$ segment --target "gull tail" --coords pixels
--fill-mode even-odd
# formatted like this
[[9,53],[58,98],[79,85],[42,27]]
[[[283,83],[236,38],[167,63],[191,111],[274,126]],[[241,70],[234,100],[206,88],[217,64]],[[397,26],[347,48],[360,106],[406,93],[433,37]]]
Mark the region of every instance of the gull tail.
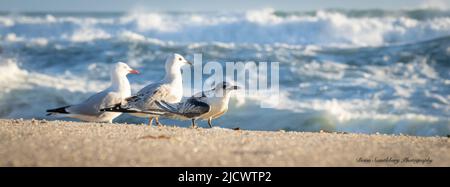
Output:
[[66,109],[72,106],[70,105],[62,107],[59,108],[51,109],[46,110],[47,114],[45,115],[48,116],[62,114],[69,114],[71,113],[66,110]]

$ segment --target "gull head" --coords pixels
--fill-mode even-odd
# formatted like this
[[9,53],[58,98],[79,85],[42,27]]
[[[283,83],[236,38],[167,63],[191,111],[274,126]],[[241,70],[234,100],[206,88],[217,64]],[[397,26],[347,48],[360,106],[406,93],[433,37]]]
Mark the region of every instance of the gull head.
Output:
[[121,62],[117,62],[113,68],[113,73],[121,76],[126,76],[128,74],[139,74],[139,71],[135,70],[130,67],[125,63]]
[[187,64],[192,65],[192,63],[186,60],[182,55],[175,53],[170,55],[169,56],[166,61],[166,68],[170,68],[174,67],[181,68],[182,66]]

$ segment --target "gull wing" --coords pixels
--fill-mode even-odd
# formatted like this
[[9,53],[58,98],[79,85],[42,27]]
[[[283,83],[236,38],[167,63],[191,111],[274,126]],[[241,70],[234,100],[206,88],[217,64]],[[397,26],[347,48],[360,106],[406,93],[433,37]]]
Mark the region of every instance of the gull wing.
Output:
[[119,103],[123,100],[120,94],[114,92],[110,92],[106,90],[104,91],[103,91],[93,95],[83,102],[79,104],[70,106],[70,107],[66,109],[69,113],[73,114],[90,115],[98,115],[101,113],[100,109],[109,106],[116,104],[114,103]]
[[191,98],[187,100],[187,101],[179,103],[173,104],[168,103],[164,101],[156,101],[155,103],[162,109],[168,112],[168,113],[164,115],[164,116],[175,119],[181,119],[185,120],[199,117],[204,114],[210,111],[211,107],[207,103],[202,101],[195,98]]
[[144,111],[149,110],[158,109],[157,105],[154,102],[158,100],[170,100],[172,96],[173,97],[170,93],[171,91],[168,85],[157,83],[149,85],[142,89],[135,95],[126,99],[125,98],[126,104],[122,108],[134,109]]

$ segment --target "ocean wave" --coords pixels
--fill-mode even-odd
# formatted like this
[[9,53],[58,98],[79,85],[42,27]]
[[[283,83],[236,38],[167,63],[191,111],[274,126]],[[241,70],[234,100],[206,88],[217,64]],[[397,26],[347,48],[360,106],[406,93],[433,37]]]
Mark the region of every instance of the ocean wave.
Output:
[[[310,99],[298,100],[289,98],[290,92],[281,91],[279,98],[273,96],[248,97],[238,99],[225,117],[218,122],[228,127],[233,127],[241,125],[251,129],[283,130],[306,131],[311,131],[316,132],[322,130],[334,132],[339,131],[358,133],[407,134],[411,135],[430,136],[438,135],[444,136],[450,133],[450,122],[448,117],[443,117],[438,115],[424,114],[417,112],[405,112],[399,113],[383,112],[379,110],[386,106],[386,101],[382,99],[348,99],[344,100],[330,99]],[[403,99],[398,99],[387,103],[397,105],[399,111],[404,110],[409,107],[409,102]],[[258,103],[265,102],[266,108],[262,108]],[[260,114],[269,114],[270,118]],[[234,124],[229,124],[229,121],[234,121]],[[245,113],[244,117],[241,113]]]
[[70,75],[50,75],[28,71],[20,68],[18,62],[14,59],[0,59],[0,84],[3,93],[8,92],[15,89],[32,89],[34,86],[49,87],[56,89],[65,89],[71,92],[91,92],[94,90],[101,90],[102,86],[104,88],[109,85],[93,80],[88,81],[87,77],[83,78],[75,78]]
[[277,43],[300,45],[340,46],[376,46],[401,43],[411,43],[450,35],[450,16],[444,10],[441,16],[432,16],[427,19],[417,19],[407,14],[392,15],[388,14],[377,17],[364,15],[352,16],[353,13],[338,11],[319,11],[309,14],[283,14],[272,9],[263,9],[238,13],[225,13],[221,14],[195,13],[172,14],[168,13],[135,13],[106,17],[86,17],[47,15],[38,16],[18,15],[0,15],[0,33],[4,41],[10,41],[7,36],[12,34],[25,40],[31,40],[38,37],[50,40],[57,40],[77,42],[85,42],[123,37],[124,32],[133,33],[145,37],[167,42],[184,43],[203,42],[242,43],[256,43],[260,44]]
[[65,105],[85,99],[89,93],[97,92],[108,86],[108,83],[96,80],[90,80],[86,77],[81,77],[66,75],[49,75],[25,70],[20,67],[16,59],[8,59],[0,58],[0,105],[5,107],[0,108],[0,117],[9,117],[42,118],[45,114],[44,112],[46,108],[54,107],[60,105]]

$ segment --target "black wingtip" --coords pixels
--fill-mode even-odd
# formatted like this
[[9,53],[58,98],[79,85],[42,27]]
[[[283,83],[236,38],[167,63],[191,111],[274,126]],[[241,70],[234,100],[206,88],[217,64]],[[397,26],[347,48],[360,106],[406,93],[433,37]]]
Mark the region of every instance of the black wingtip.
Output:
[[65,114],[69,114],[68,110],[67,112],[66,109],[67,108],[71,106],[69,104],[68,106],[60,107],[61,108],[49,109],[45,111],[48,112],[47,116],[51,115],[51,113],[58,113]]
[[118,111],[117,112],[125,110],[121,107],[121,103],[117,103],[119,104],[116,104],[111,107],[103,108],[99,110],[103,112],[107,112],[111,111],[114,112]]

